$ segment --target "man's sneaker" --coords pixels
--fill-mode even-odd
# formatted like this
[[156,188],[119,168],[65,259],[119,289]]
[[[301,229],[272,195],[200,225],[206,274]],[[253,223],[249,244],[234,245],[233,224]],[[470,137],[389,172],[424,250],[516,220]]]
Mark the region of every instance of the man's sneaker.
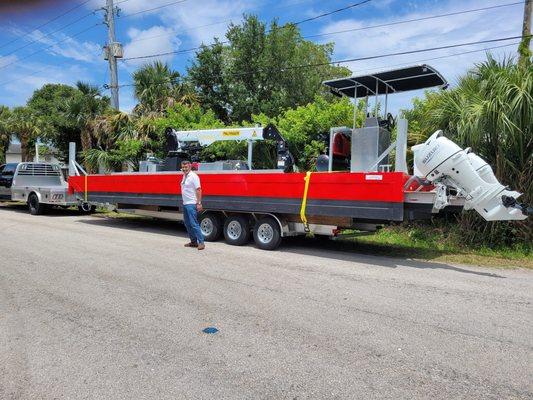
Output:
[[198,250],[202,250],[205,249],[205,244],[201,243],[203,244],[198,244],[197,247]]
[[195,248],[199,246],[198,245],[197,243],[190,242],[186,244],[185,243],[184,247],[191,247]]

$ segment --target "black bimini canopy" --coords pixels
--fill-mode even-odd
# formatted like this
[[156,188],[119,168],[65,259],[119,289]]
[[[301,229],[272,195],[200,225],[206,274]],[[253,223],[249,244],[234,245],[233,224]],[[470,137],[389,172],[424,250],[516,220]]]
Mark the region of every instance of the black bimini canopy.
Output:
[[361,76],[335,79],[335,80],[324,81],[323,84],[329,87],[332,93],[339,96],[344,95],[353,98],[397,93],[434,87],[447,87],[447,82],[437,70],[425,64],[423,65],[413,66]]

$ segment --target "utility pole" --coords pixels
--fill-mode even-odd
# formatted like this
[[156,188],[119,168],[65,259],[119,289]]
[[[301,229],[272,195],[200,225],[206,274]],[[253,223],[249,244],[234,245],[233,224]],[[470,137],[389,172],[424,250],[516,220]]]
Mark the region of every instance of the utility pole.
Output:
[[117,58],[123,58],[123,52],[122,45],[116,41],[115,32],[114,17],[116,10],[113,4],[113,0],[106,0],[106,6],[104,9],[105,15],[105,19],[104,23],[108,26],[108,42],[106,46],[104,46],[104,57],[109,63],[110,79],[111,103],[112,107],[118,110],[119,108],[119,92],[118,81]]
[[519,64],[525,65],[530,58],[532,53],[530,49],[531,37],[531,28],[532,10],[533,0],[525,0],[524,7],[523,27],[522,32],[522,38],[521,42],[519,46]]

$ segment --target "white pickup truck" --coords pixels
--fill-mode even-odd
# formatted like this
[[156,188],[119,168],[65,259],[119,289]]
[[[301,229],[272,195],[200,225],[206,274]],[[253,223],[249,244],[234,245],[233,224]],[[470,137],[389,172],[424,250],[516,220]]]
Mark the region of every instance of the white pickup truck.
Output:
[[48,208],[54,206],[66,207],[73,206],[77,206],[82,212],[90,212],[94,211],[94,206],[81,203],[73,196],[68,194],[68,185],[58,164],[34,162],[23,162],[21,163],[9,163],[0,166],[0,201],[15,201],[27,203],[29,211],[33,215],[37,215],[45,213]]

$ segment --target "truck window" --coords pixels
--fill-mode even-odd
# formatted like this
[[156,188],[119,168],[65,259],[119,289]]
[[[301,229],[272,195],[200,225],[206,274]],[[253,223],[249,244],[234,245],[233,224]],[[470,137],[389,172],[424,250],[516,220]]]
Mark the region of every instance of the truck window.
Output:
[[2,175],[7,176],[13,176],[17,166],[17,164],[6,164],[2,173]]
[[4,167],[5,169],[5,163],[4,165],[0,165],[0,175],[4,174],[3,173]]

